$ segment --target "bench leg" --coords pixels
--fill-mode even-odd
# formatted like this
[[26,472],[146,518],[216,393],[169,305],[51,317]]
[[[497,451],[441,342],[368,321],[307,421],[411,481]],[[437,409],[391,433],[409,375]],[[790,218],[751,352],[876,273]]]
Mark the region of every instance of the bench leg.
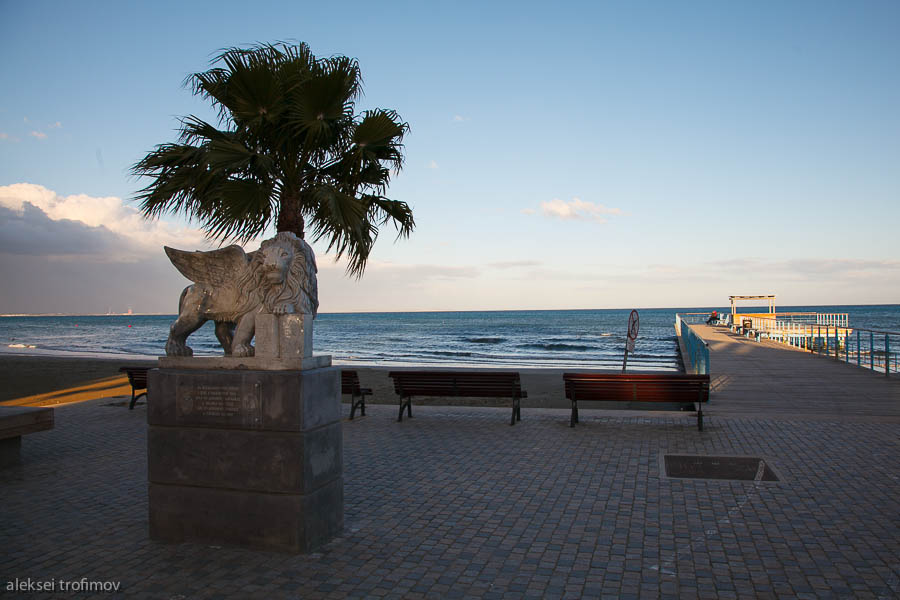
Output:
[[134,407],[138,398],[142,396],[147,396],[147,393],[145,392],[141,394],[135,395],[135,391],[133,390],[132,394],[132,398],[129,406],[129,410],[133,410]]
[[697,420],[698,427],[698,431],[703,431],[703,422],[702,403],[698,403]]
[[411,407],[411,397],[403,398],[401,396],[400,404],[400,408],[398,418],[398,422],[402,422],[403,416],[404,406],[407,410],[408,418],[412,418]]
[[361,416],[365,416],[365,395],[360,395],[357,400],[357,396],[351,396],[351,411],[349,419],[353,420],[355,413],[356,409],[359,408]]
[[516,417],[517,421],[521,421],[521,398],[517,398],[516,409]]
[[570,422],[570,427],[574,427],[577,422],[578,424],[578,415],[577,402],[574,400],[572,400],[572,408]]
[[512,403],[512,407],[511,420],[510,424],[511,426],[515,425],[517,415],[518,407],[518,400],[515,398],[513,398]]

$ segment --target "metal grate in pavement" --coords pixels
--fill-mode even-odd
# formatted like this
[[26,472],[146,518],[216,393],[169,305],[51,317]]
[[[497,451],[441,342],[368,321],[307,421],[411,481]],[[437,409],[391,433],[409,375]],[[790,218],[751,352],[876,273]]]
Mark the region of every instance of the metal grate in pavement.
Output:
[[742,456],[671,455],[666,453],[663,457],[665,475],[670,478],[709,479],[775,482],[780,480],[776,474],[764,459],[758,457]]

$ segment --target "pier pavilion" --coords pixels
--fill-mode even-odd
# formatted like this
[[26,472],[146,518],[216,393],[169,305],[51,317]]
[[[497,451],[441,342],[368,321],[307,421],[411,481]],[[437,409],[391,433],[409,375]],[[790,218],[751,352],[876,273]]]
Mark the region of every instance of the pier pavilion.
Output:
[[[784,312],[778,313],[775,305],[776,297],[773,293],[765,295],[729,295],[731,312],[727,319],[732,331],[759,339],[766,338],[807,350],[832,354],[849,351],[849,341],[853,333],[847,313]],[[766,302],[767,312],[739,312],[739,305],[741,301]]]

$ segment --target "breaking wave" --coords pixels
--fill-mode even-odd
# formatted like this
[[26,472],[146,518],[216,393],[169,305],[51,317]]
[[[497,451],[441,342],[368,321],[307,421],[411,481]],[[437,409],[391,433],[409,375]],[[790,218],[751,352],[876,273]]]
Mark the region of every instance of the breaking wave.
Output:
[[596,346],[592,346],[560,343],[532,343],[528,344],[523,344],[518,346],[519,348],[535,350],[554,351],[577,351],[600,350],[600,348]]
[[499,344],[505,342],[507,338],[497,337],[476,337],[474,338],[461,338],[461,340],[468,343],[479,344]]

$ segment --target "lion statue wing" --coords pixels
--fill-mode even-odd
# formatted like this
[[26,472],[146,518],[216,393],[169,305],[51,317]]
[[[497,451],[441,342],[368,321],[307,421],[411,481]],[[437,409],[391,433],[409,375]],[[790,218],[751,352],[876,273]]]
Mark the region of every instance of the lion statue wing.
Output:
[[222,249],[210,251],[196,251],[192,252],[164,247],[165,252],[174,266],[188,279],[196,283],[208,284],[218,288],[233,285],[235,278],[247,269],[251,259],[240,246],[233,245]]

